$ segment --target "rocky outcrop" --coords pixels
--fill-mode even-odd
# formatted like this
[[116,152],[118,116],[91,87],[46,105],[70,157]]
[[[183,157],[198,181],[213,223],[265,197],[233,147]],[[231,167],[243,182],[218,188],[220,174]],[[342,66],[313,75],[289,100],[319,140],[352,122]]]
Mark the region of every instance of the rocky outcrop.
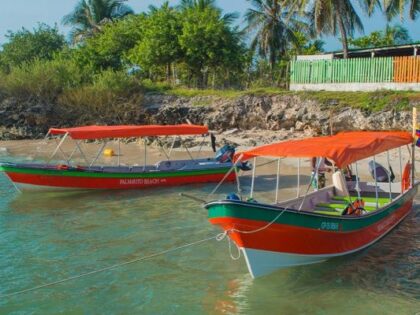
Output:
[[162,95],[146,95],[138,108],[136,115],[121,115],[118,121],[111,118],[98,121],[98,117],[90,117],[88,113],[84,113],[82,121],[74,115],[66,115],[64,110],[56,105],[27,101],[23,102],[13,98],[4,99],[0,104],[0,140],[38,138],[45,135],[50,126],[58,127],[97,123],[98,124],[148,124],[152,123],[167,124],[176,124],[188,121],[197,124],[206,124],[213,130],[223,131],[235,129],[242,131],[241,135],[249,140],[249,144],[253,144],[252,136],[256,130],[265,131],[273,137],[280,138],[287,137],[294,133],[299,132],[310,134],[328,134],[330,130],[330,119],[332,122],[334,131],[359,129],[366,130],[393,129],[409,129],[411,124],[411,113],[392,109],[371,113],[358,109],[347,107],[337,108],[332,101],[330,105],[321,104],[314,100],[302,98],[295,94],[274,96],[246,96],[230,99],[209,96],[188,98]]
[[13,140],[43,137],[48,130],[49,124],[60,123],[55,119],[54,108],[52,105],[28,101],[22,101],[15,98],[5,98],[0,104],[0,139],[5,140]]
[[266,130],[286,130],[299,131],[310,130],[315,134],[329,134],[331,116],[334,131],[346,130],[409,129],[411,125],[411,113],[406,111],[399,111],[394,109],[377,112],[368,112],[348,107],[335,109],[334,105],[326,106],[310,99],[303,100],[298,95],[284,95],[282,96],[245,96],[235,99],[228,99],[209,97],[181,98],[170,96],[150,96],[145,98],[146,104],[145,109],[155,123],[179,123],[188,120],[194,123],[207,124],[211,129],[224,130],[236,128],[246,130],[254,128]]

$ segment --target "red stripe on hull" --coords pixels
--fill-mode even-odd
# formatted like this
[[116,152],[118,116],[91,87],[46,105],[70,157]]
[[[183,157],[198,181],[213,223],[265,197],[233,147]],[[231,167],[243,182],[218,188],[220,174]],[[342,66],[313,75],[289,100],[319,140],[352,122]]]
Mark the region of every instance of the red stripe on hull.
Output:
[[[235,232],[230,233],[230,236],[239,247],[278,252],[285,253],[314,255],[332,254],[342,254],[356,251],[373,243],[388,232],[410,212],[413,201],[411,200],[387,217],[365,228],[350,232],[334,232],[281,224],[274,224],[259,232],[250,234],[246,234]],[[221,226],[225,231],[234,228],[241,230],[248,231],[254,230],[265,226],[267,222],[233,218],[214,218],[209,220],[213,224]]]
[[[198,183],[218,182],[222,180],[225,175],[224,173],[189,176],[180,176],[161,178],[111,178],[87,177],[65,176],[55,176],[15,173],[8,172],[7,174],[11,180],[17,184],[23,184],[48,187],[92,189],[141,189],[155,187],[175,186],[180,185]],[[227,179],[227,181],[235,181],[235,174],[231,173]]]

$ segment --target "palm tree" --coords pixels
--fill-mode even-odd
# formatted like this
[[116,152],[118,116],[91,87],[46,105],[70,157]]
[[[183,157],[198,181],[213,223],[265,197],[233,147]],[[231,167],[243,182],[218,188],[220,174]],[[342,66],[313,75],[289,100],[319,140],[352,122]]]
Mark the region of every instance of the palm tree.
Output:
[[409,35],[408,30],[400,25],[390,26],[392,25],[387,24],[384,32],[383,33],[384,38],[387,45],[398,45],[410,43],[411,39]]
[[417,18],[417,14],[420,13],[420,0],[409,0],[411,1],[403,0],[384,0],[384,5],[387,15],[391,18],[399,13],[402,17],[404,13],[404,9],[409,5],[409,17],[413,20]]
[[285,55],[288,48],[291,43],[298,43],[298,39],[295,32],[307,28],[307,24],[295,14],[290,14],[282,5],[283,1],[277,0],[248,0],[251,4],[253,8],[249,8],[245,14],[245,20],[247,25],[245,30],[250,33],[255,34],[251,43],[251,49],[256,52],[261,56],[268,59],[270,64],[271,74],[273,75],[274,66],[281,56]]
[[181,0],[179,6],[180,9],[187,9],[192,8],[196,9],[203,10],[209,7],[214,8],[216,8],[216,1],[214,0]]
[[106,23],[133,13],[132,9],[124,3],[127,0],[80,0],[72,12],[63,18],[63,24],[66,25],[73,26],[73,28],[70,35],[73,42],[78,42],[101,31],[104,24]]
[[222,20],[228,25],[232,25],[232,23],[240,16],[237,12],[222,14],[222,9],[217,6],[215,0],[181,0],[179,5],[177,6],[181,10],[186,10],[190,9],[202,11],[210,8],[210,9],[218,11],[222,17]]
[[343,57],[348,58],[348,37],[353,35],[354,31],[357,30],[363,33],[363,25],[353,5],[350,0],[317,0],[307,1],[305,0],[300,2],[309,7],[309,11],[310,19],[314,29],[317,34],[327,34],[336,35],[340,34],[343,48]]

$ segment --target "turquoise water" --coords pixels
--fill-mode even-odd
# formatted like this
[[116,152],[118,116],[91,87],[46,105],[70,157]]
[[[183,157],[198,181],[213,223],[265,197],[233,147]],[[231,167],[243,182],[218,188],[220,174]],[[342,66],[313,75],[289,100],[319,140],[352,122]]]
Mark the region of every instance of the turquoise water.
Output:
[[[231,260],[226,240],[219,242],[214,240],[112,270],[12,297],[0,299],[0,314],[307,314],[420,314],[420,214],[416,208],[399,227],[376,245],[358,254],[320,264],[287,269],[253,281],[248,274],[243,258],[237,261]],[[207,222],[206,213],[196,202],[179,197],[181,190],[204,197],[214,186],[194,186],[138,192],[132,191],[116,192],[25,194],[19,195],[5,177],[0,173],[0,295],[40,285],[151,254],[216,235],[219,231]],[[227,184],[223,188],[223,193],[234,190],[234,185]]]

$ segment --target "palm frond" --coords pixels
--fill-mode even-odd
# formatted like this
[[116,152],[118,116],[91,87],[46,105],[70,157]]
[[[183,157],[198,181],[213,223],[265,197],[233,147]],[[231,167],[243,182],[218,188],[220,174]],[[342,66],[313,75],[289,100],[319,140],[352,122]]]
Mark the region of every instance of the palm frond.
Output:
[[[62,19],[63,25],[73,26],[73,30],[70,34],[73,41],[88,37],[97,32],[101,31],[103,25],[115,19],[121,18],[133,13],[133,11],[129,6],[125,4],[126,0],[79,0],[73,11]],[[85,32],[85,37],[80,35]]]

